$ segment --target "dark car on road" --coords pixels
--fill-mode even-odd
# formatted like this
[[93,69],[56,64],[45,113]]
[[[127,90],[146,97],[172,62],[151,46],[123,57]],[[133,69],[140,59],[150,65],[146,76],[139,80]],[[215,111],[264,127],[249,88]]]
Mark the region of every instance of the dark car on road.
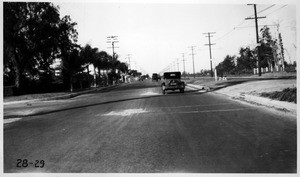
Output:
[[160,76],[156,73],[153,73],[152,76],[152,81],[158,81],[159,77]]
[[170,90],[175,91],[173,90],[178,90],[182,93],[183,93],[185,88],[185,84],[182,80],[181,82],[181,72],[165,72],[163,76],[163,82],[161,86],[162,86],[162,91],[164,95],[166,92],[166,90]]

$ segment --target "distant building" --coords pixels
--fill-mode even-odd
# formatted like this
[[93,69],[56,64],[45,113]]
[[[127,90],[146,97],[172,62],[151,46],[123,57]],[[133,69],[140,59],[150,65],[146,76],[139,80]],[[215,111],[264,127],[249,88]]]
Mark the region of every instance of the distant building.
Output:
[[61,76],[62,72],[61,65],[62,60],[57,58],[58,59],[55,59],[53,64],[49,66],[55,70],[55,76]]

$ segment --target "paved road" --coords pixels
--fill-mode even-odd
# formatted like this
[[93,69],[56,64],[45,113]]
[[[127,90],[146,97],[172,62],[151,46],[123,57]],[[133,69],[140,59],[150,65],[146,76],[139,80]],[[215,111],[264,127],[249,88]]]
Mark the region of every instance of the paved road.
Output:
[[[144,81],[120,87],[110,92],[86,94],[69,100],[59,101],[58,105],[64,105],[62,110],[36,116],[26,117],[16,122],[4,125],[4,172],[64,172],[133,173],[138,172],[149,173],[164,172],[211,173],[258,173],[265,172],[296,173],[296,122],[295,118],[277,114],[261,108],[240,103],[217,94],[196,92],[190,89],[183,94],[179,93],[170,93],[162,96],[158,82]],[[26,166],[24,159],[34,163],[24,167],[17,167],[17,165]],[[42,166],[42,159],[45,164],[43,168],[37,168],[33,165],[37,162],[37,166]],[[54,102],[43,102],[44,105],[48,104],[53,106]],[[22,162],[18,163],[19,158]]]

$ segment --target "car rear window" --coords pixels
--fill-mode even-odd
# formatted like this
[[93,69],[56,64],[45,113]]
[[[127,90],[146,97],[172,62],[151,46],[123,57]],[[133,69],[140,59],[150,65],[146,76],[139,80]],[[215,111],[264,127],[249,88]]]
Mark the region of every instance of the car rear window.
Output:
[[168,73],[164,73],[164,78],[167,79],[180,79],[181,77],[181,73],[179,72],[166,72]]

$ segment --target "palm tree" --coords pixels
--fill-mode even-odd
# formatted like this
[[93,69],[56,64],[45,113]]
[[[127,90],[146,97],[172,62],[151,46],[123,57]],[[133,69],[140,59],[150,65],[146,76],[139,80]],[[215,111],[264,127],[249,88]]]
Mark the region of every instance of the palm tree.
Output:
[[99,83],[98,84],[98,85],[102,84],[99,82],[101,82],[100,77],[101,79],[101,74],[100,70],[106,69],[108,65],[107,63],[108,61],[108,56],[110,56],[106,53],[108,52],[102,51],[101,52],[97,52],[96,55],[94,62],[93,61],[94,68],[97,68],[98,72]]
[[121,71],[123,73],[129,72],[128,71],[128,67],[126,63],[122,62],[120,62],[117,67],[117,69]]

